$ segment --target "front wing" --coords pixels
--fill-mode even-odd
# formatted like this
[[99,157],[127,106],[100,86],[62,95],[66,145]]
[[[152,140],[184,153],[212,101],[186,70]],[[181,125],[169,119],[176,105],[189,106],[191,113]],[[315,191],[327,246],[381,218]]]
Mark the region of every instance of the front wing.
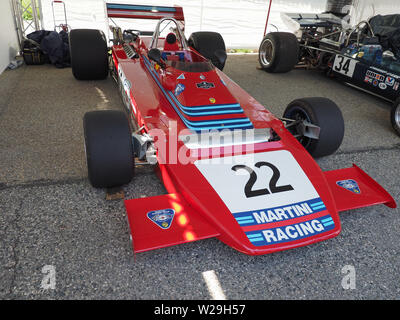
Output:
[[[226,243],[230,244],[226,239],[234,236],[225,234],[227,229],[217,225],[213,222],[207,221],[203,215],[189,204],[181,194],[168,194],[154,197],[125,200],[125,204],[132,236],[134,252],[141,252],[213,237],[221,238]],[[349,168],[324,172],[327,184],[333,196],[337,211],[343,211],[380,204],[384,204],[393,209],[397,205],[388,192],[356,165]],[[269,246],[269,240],[268,235],[276,234],[276,224],[265,224],[263,231],[254,233],[248,232],[243,241],[248,241],[245,246],[251,246],[253,240],[257,239],[262,246]],[[324,219],[323,210],[318,210],[317,204],[310,204],[315,207],[315,212],[308,217],[324,225],[328,234],[333,227],[333,219]],[[289,240],[297,243],[296,248],[310,243],[307,238],[299,236]],[[290,219],[278,225],[281,228],[292,228],[295,232],[296,219]],[[280,243],[274,242],[272,252],[288,249],[287,240]],[[321,241],[336,235],[330,235],[318,239]],[[229,219],[235,220],[233,215]]]

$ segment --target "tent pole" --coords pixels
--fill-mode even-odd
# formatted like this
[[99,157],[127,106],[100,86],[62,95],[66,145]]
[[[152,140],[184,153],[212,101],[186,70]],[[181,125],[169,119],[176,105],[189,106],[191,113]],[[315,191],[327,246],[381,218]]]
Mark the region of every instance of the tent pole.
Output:
[[270,0],[269,3],[269,7],[267,17],[265,28],[264,33],[264,37],[266,34],[267,28],[269,20],[270,12],[271,10],[272,0]]

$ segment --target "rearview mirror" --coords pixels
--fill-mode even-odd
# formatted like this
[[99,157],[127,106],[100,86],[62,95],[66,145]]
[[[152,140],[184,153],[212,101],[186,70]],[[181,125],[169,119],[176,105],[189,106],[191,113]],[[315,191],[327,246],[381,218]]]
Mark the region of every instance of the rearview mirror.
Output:
[[384,51],[382,55],[384,59],[385,58],[390,58],[394,60],[396,60],[395,56],[393,52],[389,50],[385,50],[387,51]]

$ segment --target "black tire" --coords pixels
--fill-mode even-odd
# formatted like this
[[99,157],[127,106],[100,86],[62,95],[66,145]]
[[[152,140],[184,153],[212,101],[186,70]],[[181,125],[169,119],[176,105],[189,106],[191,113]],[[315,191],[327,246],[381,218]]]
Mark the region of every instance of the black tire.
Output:
[[224,41],[222,37],[219,33],[213,32],[208,32],[203,31],[199,32],[195,32],[191,34],[188,40],[189,46],[193,48],[206,58],[210,60],[218,69],[223,70],[227,57],[226,53],[226,49]]
[[[317,97],[305,98],[295,100],[288,105],[282,117],[295,120],[303,119],[320,128],[319,139],[313,139],[305,137],[298,138],[300,142],[312,156],[316,158],[326,156],[334,153],[340,146],[343,140],[344,134],[344,122],[342,114],[338,106],[332,101],[326,98]],[[296,128],[288,128],[295,135]]]
[[259,62],[261,67],[266,71],[272,73],[286,73],[293,69],[298,62],[299,56],[299,46],[297,38],[294,34],[285,32],[273,32],[267,34],[262,41],[259,48]]
[[75,78],[79,80],[100,80],[105,79],[108,75],[109,70],[107,42],[103,32],[99,30],[87,29],[75,29],[70,31],[69,37],[72,71]]
[[400,98],[398,98],[394,103],[391,110],[391,122],[392,126],[396,133],[400,136]]
[[84,116],[83,121],[86,155],[89,180],[93,187],[100,188],[106,188],[120,186],[128,183],[133,179],[134,165],[134,161],[131,130],[125,113],[121,111],[106,110],[98,111],[87,112]]

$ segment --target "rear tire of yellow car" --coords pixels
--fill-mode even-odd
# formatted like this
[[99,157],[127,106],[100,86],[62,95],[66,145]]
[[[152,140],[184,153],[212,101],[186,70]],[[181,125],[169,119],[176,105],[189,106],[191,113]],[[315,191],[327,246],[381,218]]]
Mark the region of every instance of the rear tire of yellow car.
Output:
[[392,108],[391,111],[391,123],[393,128],[397,134],[398,135],[400,136],[400,96],[394,103]]
[[261,68],[270,73],[285,73],[292,70],[298,62],[299,58],[299,46],[297,38],[294,34],[285,32],[273,32],[267,34],[262,41],[259,48],[259,61]]

